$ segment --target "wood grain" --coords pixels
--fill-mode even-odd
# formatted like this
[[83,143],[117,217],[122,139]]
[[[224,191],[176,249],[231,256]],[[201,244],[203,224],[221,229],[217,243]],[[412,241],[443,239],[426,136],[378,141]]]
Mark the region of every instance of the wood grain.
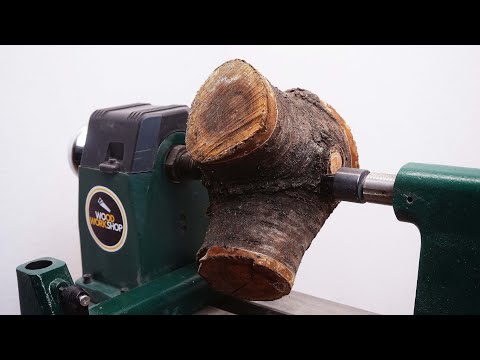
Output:
[[226,63],[214,71],[198,92],[192,106],[192,110],[189,119],[186,143],[190,153],[195,161],[203,163],[210,163],[224,161],[229,161],[247,154],[265,142],[271,135],[275,127],[277,112],[275,99],[271,85],[253,67],[242,61],[235,60]]

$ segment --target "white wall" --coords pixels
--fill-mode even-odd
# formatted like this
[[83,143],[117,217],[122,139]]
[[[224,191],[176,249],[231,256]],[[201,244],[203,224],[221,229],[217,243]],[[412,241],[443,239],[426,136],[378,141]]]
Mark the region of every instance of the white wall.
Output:
[[[67,151],[73,135],[95,109],[140,101],[156,104],[190,104],[197,90],[213,69],[228,59],[243,58],[252,64],[280,89],[299,87],[309,89],[334,106],[350,125],[358,145],[361,167],[376,171],[393,173],[409,161],[480,167],[478,135],[480,113],[480,48],[457,46],[336,46],[316,47],[298,46],[160,47],[126,46],[1,46],[0,51],[0,283],[0,313],[19,313],[15,266],[45,255],[65,260],[74,278],[81,276],[79,240],[77,230],[77,180],[67,165]],[[391,207],[342,203],[334,212],[304,257],[295,284],[295,290],[384,314],[411,314],[413,310],[419,251],[419,234],[413,225],[397,222]]]

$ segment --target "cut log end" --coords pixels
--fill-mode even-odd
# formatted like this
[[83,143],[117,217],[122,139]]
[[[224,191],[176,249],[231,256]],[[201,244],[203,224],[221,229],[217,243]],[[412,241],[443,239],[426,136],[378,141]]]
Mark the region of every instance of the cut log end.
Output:
[[238,248],[210,247],[200,259],[199,274],[209,282],[212,287],[225,294],[248,300],[275,300],[290,293],[294,280],[294,273],[278,261],[262,254]]
[[224,64],[215,70],[199,90],[193,104],[189,118],[186,141],[187,148],[194,160],[199,163],[215,163],[233,160],[246,155],[267,141],[275,129],[277,113],[275,95],[269,82],[250,65],[241,60],[233,60]]

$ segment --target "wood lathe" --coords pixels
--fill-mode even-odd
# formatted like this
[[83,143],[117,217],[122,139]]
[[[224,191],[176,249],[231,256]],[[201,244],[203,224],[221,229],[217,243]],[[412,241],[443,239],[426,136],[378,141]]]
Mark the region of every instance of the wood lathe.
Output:
[[362,310],[291,291],[303,254],[340,201],[383,204],[392,207],[398,220],[416,224],[421,234],[421,248],[414,314],[480,314],[480,231],[474,224],[480,216],[480,169],[413,163],[406,164],[395,175],[370,172],[359,167],[359,155],[350,127],[332,107],[307,90],[299,89],[280,91],[249,64],[241,60],[232,60],[218,67],[200,88],[190,109],[183,105],[157,106],[141,103],[98,110],[92,114],[88,126],[77,137],[71,151],[72,165],[79,178],[78,215],[82,258],[83,276],[74,282],[64,261],[48,257],[37,259],[16,267],[21,314],[369,314]]

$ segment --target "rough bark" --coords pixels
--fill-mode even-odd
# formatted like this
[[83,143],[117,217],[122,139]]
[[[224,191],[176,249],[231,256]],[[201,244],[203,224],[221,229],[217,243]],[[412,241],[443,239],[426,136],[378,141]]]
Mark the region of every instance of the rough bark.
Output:
[[338,202],[321,185],[321,176],[335,172],[341,166],[358,167],[358,154],[350,130],[343,119],[328,105],[311,92],[301,89],[293,89],[283,92],[274,87],[250,65],[240,60],[233,60],[222,65],[213,72],[198,92],[192,106],[187,129],[186,146],[193,159],[202,170],[204,183],[210,194],[209,225],[203,245],[198,253],[199,273],[216,289],[229,295],[254,300],[272,300],[288,294],[293,286],[294,278],[304,253]]

